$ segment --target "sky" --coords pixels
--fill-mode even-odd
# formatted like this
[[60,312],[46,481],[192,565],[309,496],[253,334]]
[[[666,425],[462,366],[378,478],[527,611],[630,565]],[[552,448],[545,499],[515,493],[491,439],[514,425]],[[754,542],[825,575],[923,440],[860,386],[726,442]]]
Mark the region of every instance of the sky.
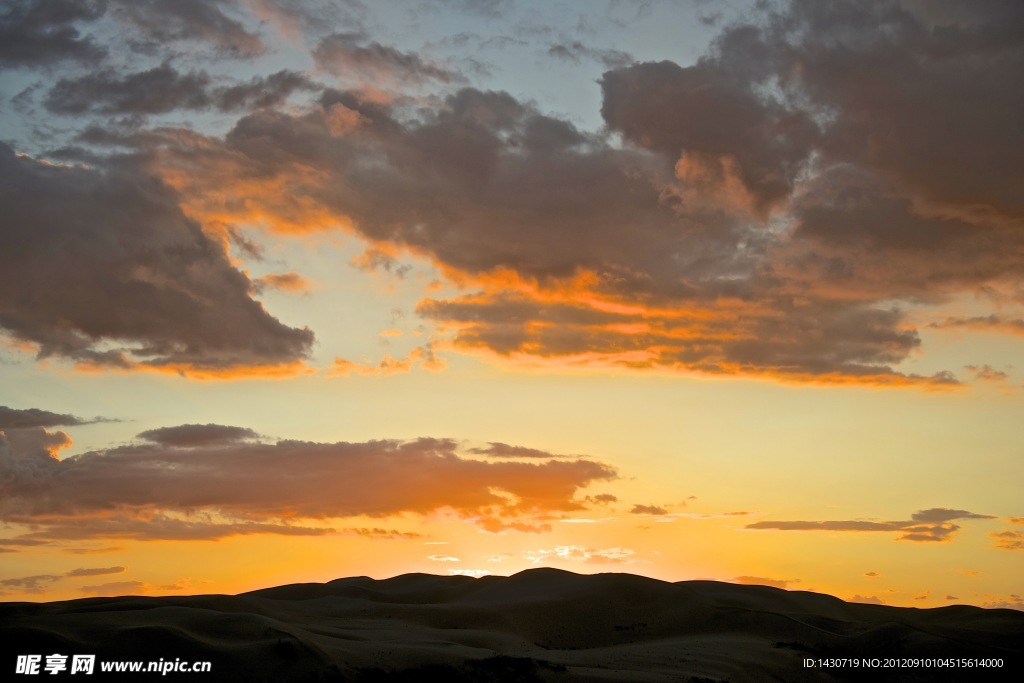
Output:
[[415,0],[408,2],[268,0],[5,0],[0,15],[0,600],[50,601],[97,595],[235,593],[280,584],[418,572],[480,576],[548,566],[584,573],[627,572],[673,581],[708,579],[829,593],[848,600],[923,608],[959,604],[1024,609],[1024,391],[1024,4],[1006,1]]

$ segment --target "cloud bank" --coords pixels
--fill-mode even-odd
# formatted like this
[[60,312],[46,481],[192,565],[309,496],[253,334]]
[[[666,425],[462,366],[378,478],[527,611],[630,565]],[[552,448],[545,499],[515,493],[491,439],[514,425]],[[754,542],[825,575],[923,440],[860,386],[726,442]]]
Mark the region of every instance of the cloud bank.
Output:
[[267,444],[251,441],[252,430],[216,425],[186,425],[143,432],[143,436],[152,442],[78,454],[61,460],[56,454],[71,443],[64,433],[51,434],[40,428],[19,431],[20,438],[0,435],[0,521],[33,527],[15,542],[112,538],[135,539],[214,539],[237,534],[272,533],[290,535],[321,535],[339,533],[395,538],[400,532],[355,527],[338,531],[324,524],[334,518],[450,514],[472,521],[489,531],[519,530],[535,531],[534,518],[586,508],[577,493],[592,483],[617,478],[613,467],[584,458],[524,462],[494,459],[480,460],[461,455],[457,442],[445,439],[323,443],[288,441]]
[[[909,307],[938,307],[973,294],[999,314],[941,317],[930,330],[967,327],[1014,333],[1023,312],[1024,206],[1021,201],[1024,97],[1008,84],[1024,81],[1024,49],[1012,30],[1024,17],[1015,3],[984,3],[970,9],[907,1],[766,3],[720,32],[696,63],[639,62],[574,41],[549,42],[549,59],[598,60],[608,68],[600,79],[602,130],[586,131],[506,92],[469,87],[464,76],[418,53],[383,45],[367,35],[358,2],[330,7],[272,0],[105,3],[17,2],[0,18],[0,30],[32,36],[33,50],[5,41],[0,58],[26,67],[76,61],[101,67],[59,78],[43,99],[50,112],[92,117],[64,158],[91,165],[57,165],[0,148],[5,223],[0,262],[0,327],[44,357],[65,357],[93,367],[160,368],[215,377],[248,368],[294,373],[309,353],[314,333],[281,324],[250,296],[264,286],[301,287],[301,278],[253,281],[230,265],[209,235],[238,234],[238,225],[259,225],[286,234],[342,229],[360,235],[370,253],[409,254],[431,261],[463,294],[421,301],[417,310],[455,348],[503,363],[762,376],[785,381],[947,387],[959,383],[950,371],[917,374],[900,369],[923,345]],[[332,76],[331,87],[293,69],[230,80],[184,64],[175,51],[198,45],[212,54],[254,61],[268,49],[264,28],[306,43],[319,73]],[[113,65],[87,30],[110,21],[127,31],[129,49],[163,61],[131,73]],[[238,114],[225,136],[180,127],[147,127],[144,117],[185,110]],[[342,364],[337,373],[372,371]],[[302,91],[306,104],[285,103]]]

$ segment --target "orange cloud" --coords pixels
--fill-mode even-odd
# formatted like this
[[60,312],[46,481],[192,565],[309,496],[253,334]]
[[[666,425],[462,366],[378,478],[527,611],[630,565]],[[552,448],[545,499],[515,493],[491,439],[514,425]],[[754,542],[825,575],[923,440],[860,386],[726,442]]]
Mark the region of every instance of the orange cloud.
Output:
[[[672,311],[662,318],[659,310],[633,306],[593,305],[594,301],[549,296],[539,299],[499,292],[441,301],[427,298],[417,306],[417,312],[453,333],[452,346],[500,364],[556,371],[595,368],[625,371],[685,372],[715,376],[758,376],[790,383],[840,384],[863,384],[887,387],[909,386],[933,389],[954,388],[960,384],[950,372],[927,376],[901,373],[882,365],[856,363],[858,357],[867,358],[879,332],[895,345],[914,344],[912,333],[876,329],[887,324],[890,316],[884,312],[864,310],[836,320],[819,319],[810,325],[832,328],[822,334],[845,337],[846,351],[830,346],[828,354],[847,353],[850,362],[835,364],[833,355],[819,363],[810,357],[825,350],[808,347],[805,353],[775,345],[771,340],[796,323],[768,310],[757,310],[749,305]],[[806,366],[789,363],[791,353],[802,353]]]
[[395,359],[387,353],[377,365],[364,365],[338,357],[334,359],[332,367],[327,373],[327,377],[348,376],[353,374],[365,376],[387,376],[410,372],[417,367],[434,372],[441,372],[447,365],[445,360],[434,353],[434,348],[432,342],[423,346],[414,348],[405,358]]
[[264,288],[269,288],[291,293],[305,294],[311,290],[312,284],[309,280],[294,272],[289,273],[269,274],[253,281],[256,286],[258,291]]
[[[464,458],[456,442],[444,439],[322,444],[286,440],[273,445],[233,438],[209,440],[214,425],[186,425],[175,432],[154,429],[158,443],[124,446],[58,460],[55,449],[70,443],[62,433],[50,434],[41,429],[15,430],[19,438],[0,437],[0,494],[5,500],[0,519],[11,524],[30,525],[35,529],[14,540],[41,541],[112,538],[137,539],[213,539],[242,534],[325,535],[338,533],[324,520],[358,516],[384,517],[406,513],[426,515],[449,511],[490,531],[537,531],[549,528],[534,521],[552,513],[586,509],[577,493],[593,482],[616,479],[615,469],[588,459],[548,459],[542,462]],[[340,533],[397,537],[399,532],[349,529]],[[199,427],[206,429],[199,441],[192,437]]]
[[995,540],[995,547],[1007,550],[1024,550],[1024,532],[1010,529],[1005,529],[1002,531],[989,533],[989,536]]
[[137,371],[148,371],[176,375],[183,378],[202,381],[223,381],[253,379],[284,379],[316,373],[306,361],[293,361],[276,364],[235,364],[220,366],[203,363],[163,363],[159,364],[126,362],[123,367],[112,368],[105,364],[83,361],[75,364],[75,370],[86,373],[99,373]]

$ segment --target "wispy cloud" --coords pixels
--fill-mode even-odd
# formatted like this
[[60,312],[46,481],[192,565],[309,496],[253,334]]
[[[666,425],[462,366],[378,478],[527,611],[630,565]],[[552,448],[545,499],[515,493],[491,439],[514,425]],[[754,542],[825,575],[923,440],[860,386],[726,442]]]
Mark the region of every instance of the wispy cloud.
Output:
[[1009,529],[1005,529],[1001,531],[988,533],[995,542],[995,547],[1005,550],[1024,550],[1024,531]]
[[201,446],[225,445],[253,440],[259,436],[254,430],[248,428],[211,424],[187,424],[178,426],[158,428],[139,433],[137,437],[163,446],[189,448]]
[[311,52],[319,69],[353,82],[371,84],[377,87],[394,87],[432,80],[436,82],[447,83],[465,81],[464,77],[456,71],[426,59],[415,53],[402,51],[369,39],[365,35],[357,33],[335,33],[322,38]]
[[748,524],[744,528],[756,530],[814,531],[863,532],[894,532],[899,534],[896,540],[919,542],[947,542],[961,527],[953,521],[976,519],[994,519],[994,516],[973,513],[968,511],[944,508],[932,508],[913,513],[910,520],[899,521],[844,520],[822,521],[764,521]]
[[327,372],[327,376],[332,377],[356,375],[367,376],[388,376],[407,373],[417,368],[434,372],[442,371],[447,364],[444,358],[436,354],[432,343],[428,343],[413,349],[403,358],[395,358],[387,354],[375,365],[371,363],[363,364],[338,357],[334,359],[331,369]]
[[38,427],[71,426],[82,425],[106,420],[99,418],[87,420],[68,414],[60,414],[35,408],[17,409],[4,406],[0,406],[0,430],[20,429]]
[[591,564],[615,564],[631,562],[636,554],[636,550],[620,547],[598,548],[591,548],[575,545],[565,545],[547,549],[541,549],[524,551],[522,556],[534,563],[565,561],[580,561]]
[[30,576],[0,580],[0,594],[15,592],[30,594],[43,594],[56,582],[66,578],[80,578],[124,573],[127,569],[123,565],[103,568],[78,568],[59,574],[34,575]]

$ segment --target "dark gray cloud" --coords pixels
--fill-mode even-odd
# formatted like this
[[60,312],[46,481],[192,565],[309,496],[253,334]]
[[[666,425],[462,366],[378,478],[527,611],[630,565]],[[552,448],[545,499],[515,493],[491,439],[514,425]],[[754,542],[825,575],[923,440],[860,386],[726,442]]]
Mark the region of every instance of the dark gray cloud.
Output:
[[[311,166],[331,174],[328,186],[290,185],[291,190],[358,220],[358,228],[370,239],[392,242],[434,254],[448,265],[477,274],[500,267],[517,267],[532,275],[571,275],[580,260],[593,263],[607,248],[598,238],[634,218],[644,218],[657,225],[672,219],[672,207],[658,205],[658,190],[629,176],[645,172],[643,156],[589,148],[600,142],[579,132],[571,124],[544,116],[505,93],[466,89],[452,96],[423,123],[404,123],[391,108],[361,99],[356,93],[326,92],[320,111],[301,118],[271,111],[242,118],[227,137],[222,160],[233,164],[220,178],[196,177],[197,182],[229,183],[246,167],[250,178],[287,179],[296,165]],[[557,250],[523,232],[527,228],[565,241]],[[288,216],[287,206],[270,205],[272,214]],[[591,202],[594,196],[605,196],[605,204]],[[564,217],[579,215],[567,225]],[[581,239],[590,232],[592,241]]]
[[942,508],[932,508],[913,513],[911,517],[913,522],[939,523],[961,519],[993,519],[993,516],[973,513],[965,510]]
[[601,505],[606,505],[611,503],[618,502],[618,497],[612,494],[598,494],[596,495],[587,497],[588,502]]
[[778,22],[753,41],[771,50],[779,73],[787,67],[799,67],[789,74],[790,84],[830,111],[824,152],[874,172],[942,203],[973,203],[980,199],[1001,211],[1021,209],[1020,195],[1011,189],[1020,179],[1020,151],[1024,133],[1015,123],[1024,103],[1021,93],[1004,85],[1020,79],[1024,65],[1020,28],[1024,19],[1024,8],[1018,3],[996,2],[977,3],[974,10],[953,13],[933,11],[942,3],[884,2],[864,4],[848,2],[830,6],[799,0],[774,17]]
[[206,90],[210,80],[206,74],[195,72],[181,75],[171,66],[165,64],[155,68],[121,77],[111,70],[98,71],[73,79],[62,79],[55,84],[46,96],[45,105],[50,112],[65,114],[78,114],[90,111],[106,113],[158,114],[180,108],[187,109],[201,109],[210,105]]
[[[924,2],[818,3],[797,0],[772,13],[764,24],[727,28],[704,63],[720,75],[745,80],[749,94],[769,86],[776,94],[768,99],[790,111],[812,115],[818,137],[797,165],[811,175],[792,203],[796,229],[776,270],[805,285],[846,289],[852,294],[878,299],[887,296],[938,302],[958,291],[984,292],[988,284],[1021,281],[1024,252],[1021,195],[1010,188],[1020,184],[1024,133],[1016,122],[1024,111],[1024,95],[1004,85],[1024,78],[1024,44],[1007,23],[1024,19],[1020,5],[981,2],[972,13],[923,11]],[[957,252],[957,260],[940,257]]]
[[80,568],[71,570],[64,574],[65,577],[85,577],[92,576],[116,574],[125,572],[126,568],[122,566],[113,566],[104,568]]
[[264,77],[254,77],[248,81],[229,86],[216,88],[210,95],[213,106],[222,111],[237,111],[259,109],[279,105],[295,92],[304,91],[309,92],[320,90],[320,86],[304,75],[293,70],[281,70]]
[[[44,66],[70,61],[92,65],[102,63],[109,55],[163,58],[173,55],[250,59],[266,54],[268,48],[266,29],[274,29],[294,43],[340,29],[361,31],[367,18],[366,5],[359,0],[8,0],[0,9],[0,63],[9,66]],[[111,42],[109,51],[103,43]]]
[[994,519],[994,516],[974,513],[968,511],[944,508],[932,508],[913,513],[910,520],[902,521],[878,521],[856,520],[822,521],[765,521],[748,524],[745,528],[757,530],[813,531],[871,532],[894,532],[900,534],[896,540],[923,542],[946,542],[962,527],[951,522],[966,519]]
[[8,66],[43,66],[66,60],[95,63],[104,57],[107,51],[90,36],[80,33],[78,25],[93,22],[104,14],[107,4],[106,0],[8,0],[0,10],[0,64]]
[[267,49],[260,36],[246,28],[242,20],[241,3],[231,0],[110,0],[114,16],[137,31],[136,43],[139,47],[166,50],[169,44],[177,43],[210,44],[220,56],[249,58],[263,54]]
[[47,543],[77,542],[101,539],[136,540],[214,541],[233,536],[261,534],[288,536],[316,537],[334,535],[338,533],[334,528],[318,526],[307,526],[292,522],[217,521],[213,515],[205,514],[194,515],[185,520],[179,515],[155,514],[133,515],[129,513],[110,517],[50,519],[19,538],[43,541]]
[[[984,297],[992,284],[1019,282],[1024,273],[1024,243],[1020,226],[1014,227],[1015,218],[980,218],[969,216],[970,208],[928,206],[922,196],[902,193],[893,185],[847,165],[823,172],[807,183],[805,193],[793,201],[792,210],[797,223],[792,240],[778,252],[777,271],[791,280],[793,286],[842,289],[861,297],[875,299],[893,295],[928,303],[940,303],[959,291],[973,291]],[[961,256],[957,259],[943,259],[941,255],[953,250]]]
[[601,83],[603,92],[602,116],[608,125],[636,143],[667,156],[671,161],[684,160],[687,180],[695,184],[724,185],[734,177],[750,195],[755,208],[762,212],[792,194],[797,176],[820,135],[810,113],[794,110],[760,96],[749,81],[728,71],[715,61],[703,60],[693,67],[681,67],[670,61],[641,63],[605,73]]
[[180,109],[191,110],[217,109],[224,112],[257,109],[278,105],[299,89],[309,91],[319,88],[311,80],[298,72],[283,70],[265,77],[255,77],[249,81],[228,86],[215,86],[213,80],[206,72],[196,71],[181,73],[168,63],[146,70],[122,76],[113,70],[103,70],[72,79],[61,79],[49,90],[44,103],[50,112],[63,114],[97,113],[139,115],[160,114]]
[[404,52],[368,39],[365,35],[357,33],[335,33],[324,37],[311,52],[318,67],[327,72],[351,80],[370,83],[377,87],[405,85],[431,80],[441,83],[457,82],[463,80],[459,74],[445,67],[431,63],[414,53]]
[[867,3],[845,2],[827,6],[807,0],[797,0],[779,18],[782,23],[765,32],[762,44],[772,51],[779,73],[787,67],[799,67],[800,73],[790,71],[791,85],[831,112],[824,147],[825,154],[871,170],[901,186],[944,204],[969,205],[980,200],[1000,212],[1024,209],[1018,187],[1024,173],[1021,166],[1024,132],[1017,123],[1024,106],[1024,92],[1005,86],[1024,77],[1024,47],[1020,26],[1024,25],[1024,6],[1010,2],[977,2],[977,10],[955,17],[920,11],[914,3],[889,2]]
[[[59,459],[40,428],[34,442],[13,442],[0,435],[0,521],[31,525],[34,529],[17,538],[48,541],[112,538],[133,539],[212,539],[239,534],[266,533],[297,535],[338,534],[334,529],[299,522],[364,515],[380,517],[405,513],[428,514],[441,509],[451,510],[489,530],[516,529],[534,531],[533,517],[585,508],[576,494],[590,483],[615,479],[615,469],[592,460],[557,460],[552,457],[541,463],[472,460],[461,456],[455,441],[440,439],[323,444],[288,440],[276,444],[208,442],[183,448],[165,443],[169,433],[163,431],[164,444],[126,446]],[[186,433],[170,432],[173,443]]]
[[630,511],[631,514],[658,515],[667,515],[669,510],[661,506],[655,505],[635,504]]
[[85,420],[69,414],[60,414],[35,408],[21,409],[16,409],[5,406],[0,406],[0,431],[14,429],[38,427],[69,426],[87,424]]
[[35,345],[39,357],[64,357],[89,365],[129,368],[139,366],[187,371],[223,372],[241,367],[293,365],[305,356],[313,340],[312,332],[283,326],[250,297],[252,283],[229,263],[222,249],[180,211],[177,195],[128,156],[112,159],[102,168],[46,163],[21,155],[0,143],[0,204],[5,218],[0,233],[0,326],[12,337]]
[[10,429],[0,432],[0,452],[21,453],[40,461],[56,458],[58,453],[72,445],[70,437],[63,431],[50,432],[42,427],[27,427],[18,429]]
[[180,447],[188,448],[193,447],[231,444],[256,439],[259,435],[253,430],[248,428],[211,424],[186,424],[178,426],[158,428],[144,431],[137,435],[139,438],[165,446]]

